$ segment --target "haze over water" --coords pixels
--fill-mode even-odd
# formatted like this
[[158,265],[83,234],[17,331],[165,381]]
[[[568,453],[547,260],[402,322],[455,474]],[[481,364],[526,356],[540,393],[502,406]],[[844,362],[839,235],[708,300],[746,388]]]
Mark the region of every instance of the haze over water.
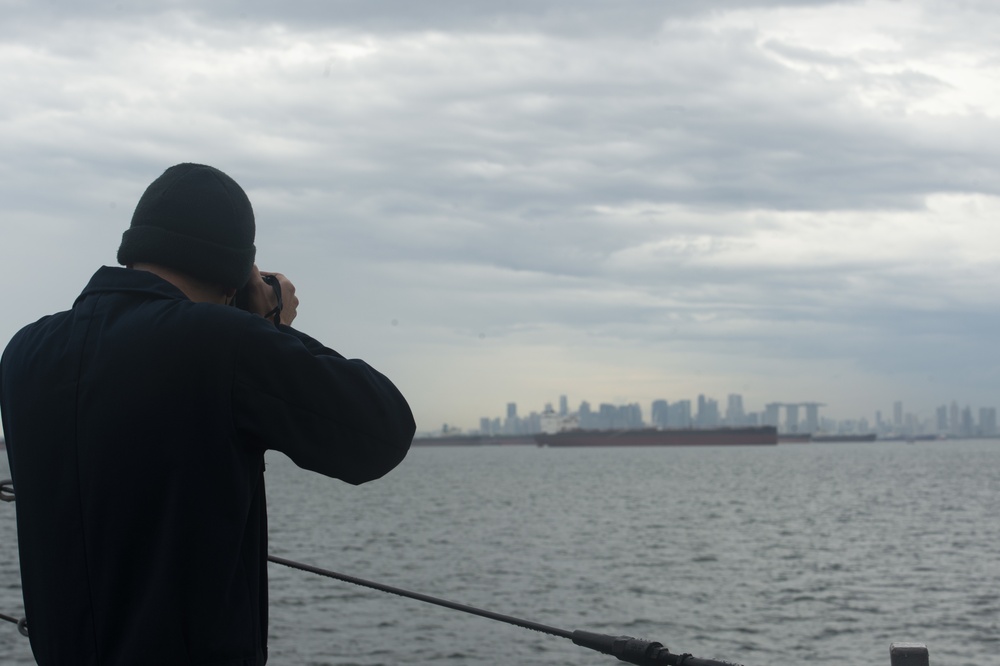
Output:
[[[378,482],[356,488],[299,470],[281,455],[269,454],[267,473],[272,554],[557,627],[637,636],[663,642],[673,650],[755,666],[789,664],[888,664],[890,642],[927,642],[933,664],[981,666],[995,661],[999,640],[1000,602],[997,597],[1000,496],[1000,440],[943,442],[624,449],[540,449],[533,447],[415,448],[399,469]],[[510,664],[540,666],[620,663],[562,639],[271,565],[270,664]],[[13,507],[4,505],[0,514],[0,613],[20,614]],[[27,642],[8,624],[0,624],[0,664],[32,664]]]

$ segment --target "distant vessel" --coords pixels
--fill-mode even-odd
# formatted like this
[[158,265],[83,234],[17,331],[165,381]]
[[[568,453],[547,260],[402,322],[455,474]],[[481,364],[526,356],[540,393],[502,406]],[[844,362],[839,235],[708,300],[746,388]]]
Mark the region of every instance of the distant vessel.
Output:
[[876,433],[863,434],[817,435],[812,436],[811,441],[815,443],[821,443],[872,442],[876,440]]
[[936,434],[921,434],[917,435],[897,435],[881,437],[878,438],[879,441],[895,441],[893,442],[904,441],[910,443],[917,441],[934,441],[947,439],[947,436]]
[[661,429],[605,430],[567,430],[554,433],[541,433],[534,436],[535,442],[540,446],[564,447],[601,446],[612,447],[645,446],[709,446],[732,445],[777,445],[777,429],[772,426],[754,427],[721,428],[707,429]]

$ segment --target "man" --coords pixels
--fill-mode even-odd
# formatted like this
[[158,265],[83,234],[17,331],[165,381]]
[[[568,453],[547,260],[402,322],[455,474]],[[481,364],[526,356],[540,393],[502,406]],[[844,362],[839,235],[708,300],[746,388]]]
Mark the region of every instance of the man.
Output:
[[[117,255],[124,268],[100,268],[70,310],[46,317],[16,333],[0,360],[0,407],[15,490],[23,594],[32,650],[40,666],[67,664],[245,666],[266,662],[267,599],[266,576],[267,535],[263,478],[265,449],[284,452],[300,467],[357,484],[383,476],[404,458],[416,427],[407,402],[389,380],[360,360],[350,360],[291,327],[298,303],[292,284],[280,273],[264,281],[254,264],[254,214],[246,194],[231,177],[209,166],[182,163],[170,168],[143,193]],[[242,287],[247,311],[227,306]]]

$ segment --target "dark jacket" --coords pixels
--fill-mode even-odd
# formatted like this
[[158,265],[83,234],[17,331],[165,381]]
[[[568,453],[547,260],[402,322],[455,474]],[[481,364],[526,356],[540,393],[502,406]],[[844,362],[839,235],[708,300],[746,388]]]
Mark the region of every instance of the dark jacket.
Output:
[[378,478],[396,466],[407,452],[416,425],[405,399],[388,379],[360,360],[349,360],[302,333],[228,306],[192,302],[173,285],[146,271],[103,267],[96,273],[71,310],[46,317],[17,333],[0,360],[0,405],[15,490],[22,583],[32,649],[39,665],[197,664],[201,666],[259,665],[266,660],[267,609],[266,560],[267,538],[262,455],[267,448],[283,452],[301,467],[355,484]]

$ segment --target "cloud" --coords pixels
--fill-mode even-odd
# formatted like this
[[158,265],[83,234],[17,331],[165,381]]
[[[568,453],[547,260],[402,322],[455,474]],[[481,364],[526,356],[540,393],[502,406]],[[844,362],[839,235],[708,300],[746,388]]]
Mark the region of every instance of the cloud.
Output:
[[247,24],[280,25],[299,32],[321,28],[339,28],[354,32],[386,34],[438,32],[487,33],[521,33],[530,32],[587,38],[609,34],[646,35],[653,33],[665,22],[721,13],[737,9],[787,6],[800,7],[819,7],[840,4],[833,0],[682,0],[673,2],[666,8],[638,0],[621,0],[611,5],[600,0],[513,0],[502,4],[456,0],[442,0],[432,3],[415,3],[404,0],[390,0],[374,4],[360,0],[289,0],[278,5],[262,0],[225,0],[203,4],[190,0],[175,0],[154,4],[132,0],[100,0],[84,6],[64,0],[36,3],[8,1],[20,20],[32,27],[40,22],[78,21],[127,22],[143,18],[179,14],[189,15],[203,22],[217,22],[235,29]]
[[[7,3],[12,18],[0,28],[0,137],[6,149],[0,164],[3,276],[33,284],[13,305],[20,316],[0,324],[4,340],[25,320],[68,305],[97,263],[109,263],[144,186],[175,161],[201,161],[221,167],[246,187],[258,213],[260,261],[295,278],[303,296],[302,325],[345,352],[398,363],[423,419],[474,422],[473,415],[447,416],[453,395],[445,381],[428,390],[426,377],[460,377],[471,366],[492,377],[481,400],[497,406],[557,377],[604,384],[609,395],[627,395],[628,382],[691,393],[767,383],[758,374],[781,377],[788,396],[798,375],[855,373],[812,399],[854,402],[858,379],[934,373],[944,400],[974,383],[983,402],[1000,402],[981,378],[998,367],[988,360],[965,372],[974,357],[988,358],[996,288],[997,153],[995,11],[988,5],[797,2],[630,2],[432,3],[138,3]],[[540,370],[496,380],[519,354]],[[777,382],[747,397],[762,403]],[[964,363],[948,368],[951,347]]]

